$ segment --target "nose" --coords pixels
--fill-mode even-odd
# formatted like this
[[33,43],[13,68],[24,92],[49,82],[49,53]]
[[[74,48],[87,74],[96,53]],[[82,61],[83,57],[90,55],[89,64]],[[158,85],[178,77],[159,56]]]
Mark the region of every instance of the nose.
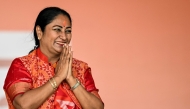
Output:
[[64,40],[68,39],[67,38],[66,34],[63,33],[59,35],[59,39],[60,38]]

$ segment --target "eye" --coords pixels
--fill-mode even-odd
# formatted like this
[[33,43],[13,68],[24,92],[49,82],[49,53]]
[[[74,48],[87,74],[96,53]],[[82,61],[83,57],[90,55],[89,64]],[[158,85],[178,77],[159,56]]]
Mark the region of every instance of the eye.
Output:
[[71,30],[65,30],[66,35],[67,34],[71,34]]
[[54,28],[56,29],[52,29],[55,30],[57,32],[61,32],[61,29],[59,28]]

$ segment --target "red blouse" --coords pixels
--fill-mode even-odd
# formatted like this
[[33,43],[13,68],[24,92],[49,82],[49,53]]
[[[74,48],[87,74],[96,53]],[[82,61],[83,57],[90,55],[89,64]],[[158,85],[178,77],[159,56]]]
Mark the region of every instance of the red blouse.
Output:
[[[5,80],[4,87],[3,87],[5,91],[7,100],[9,105],[9,109],[14,109],[12,102],[14,99],[18,94],[22,94],[29,90],[39,87],[46,83],[50,78],[54,76],[55,73],[54,70],[56,66],[56,63],[52,64],[49,63],[47,57],[41,52],[39,48],[38,49],[33,51],[33,52],[26,56],[14,59],[9,69],[7,76]],[[79,103],[74,94],[70,89],[70,87],[66,82],[62,82],[64,83],[60,84],[56,92],[38,108],[41,109],[60,109],[66,107],[69,109],[80,109],[81,107],[80,103]],[[80,80],[81,84],[85,89],[101,99],[98,93],[98,89],[95,86],[95,84],[91,74],[91,70],[86,63],[73,58],[72,68],[73,74],[79,80]]]

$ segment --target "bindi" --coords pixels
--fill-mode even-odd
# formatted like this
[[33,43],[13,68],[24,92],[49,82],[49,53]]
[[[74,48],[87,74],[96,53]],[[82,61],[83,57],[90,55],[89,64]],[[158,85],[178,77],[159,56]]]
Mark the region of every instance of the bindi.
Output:
[[63,21],[63,27],[66,27],[66,21]]

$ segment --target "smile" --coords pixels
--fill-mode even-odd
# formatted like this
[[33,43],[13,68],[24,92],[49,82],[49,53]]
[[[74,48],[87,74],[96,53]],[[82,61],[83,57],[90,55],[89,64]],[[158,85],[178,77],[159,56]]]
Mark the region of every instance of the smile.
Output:
[[55,43],[61,46],[64,46],[66,43],[67,42],[63,43],[65,42],[57,42]]

